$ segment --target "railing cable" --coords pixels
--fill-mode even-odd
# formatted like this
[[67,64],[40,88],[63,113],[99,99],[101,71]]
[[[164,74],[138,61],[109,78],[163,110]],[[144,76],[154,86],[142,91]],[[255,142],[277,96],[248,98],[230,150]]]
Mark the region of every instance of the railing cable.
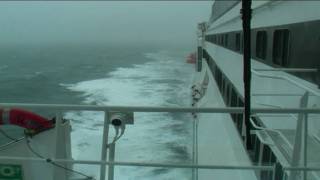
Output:
[[30,143],[30,140],[26,135],[25,140],[26,138],[26,143],[27,147],[31,153],[32,152],[36,157],[43,159],[45,159],[47,163],[49,163],[56,167],[63,169],[66,171],[67,171],[80,175],[84,177],[88,180],[94,180],[96,179],[83,173],[79,171],[74,170],[66,167],[53,161],[51,158],[47,158],[42,155],[38,152],[33,149]]

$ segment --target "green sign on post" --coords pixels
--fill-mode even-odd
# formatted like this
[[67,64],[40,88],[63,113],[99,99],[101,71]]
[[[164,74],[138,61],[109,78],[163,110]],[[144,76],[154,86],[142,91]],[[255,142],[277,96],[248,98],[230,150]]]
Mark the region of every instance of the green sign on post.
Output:
[[22,168],[21,165],[4,164],[0,164],[0,180],[23,180],[22,172]]

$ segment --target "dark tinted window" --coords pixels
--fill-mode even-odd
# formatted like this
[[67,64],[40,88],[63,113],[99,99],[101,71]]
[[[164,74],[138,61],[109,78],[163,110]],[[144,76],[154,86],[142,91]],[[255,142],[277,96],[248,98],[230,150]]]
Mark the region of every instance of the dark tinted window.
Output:
[[228,34],[225,34],[225,40],[224,38],[225,41],[224,46],[227,47],[228,47]]
[[236,51],[240,51],[240,33],[236,33],[235,42],[235,49]]
[[220,45],[224,45],[224,35],[219,35],[221,36],[221,40]]
[[226,81],[226,86],[224,94],[224,99],[226,103],[225,103],[228,107],[229,105],[229,101],[228,103],[230,96],[230,83],[229,85],[228,81]]
[[260,58],[261,59],[265,59],[266,57],[267,41],[267,35],[266,31],[259,31],[257,32],[256,41],[256,57]]
[[235,88],[232,88],[231,95],[231,105],[232,107],[236,107],[237,105],[237,94],[235,90],[233,89]]
[[243,34],[242,32],[240,38],[241,36],[240,40],[241,38],[241,52],[243,52],[244,46],[244,41]]
[[286,66],[288,63],[288,59],[289,43],[289,39],[290,33],[289,35],[289,30],[285,29],[283,30],[277,30],[274,32],[273,43],[273,63],[282,66]]

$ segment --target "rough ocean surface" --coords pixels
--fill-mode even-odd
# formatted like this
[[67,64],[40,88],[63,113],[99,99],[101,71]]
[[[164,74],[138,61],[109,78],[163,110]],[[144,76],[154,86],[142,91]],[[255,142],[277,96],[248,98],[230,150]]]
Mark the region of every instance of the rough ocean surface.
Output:
[[[183,59],[179,61],[173,57],[170,57],[169,53],[165,51],[153,53],[145,53],[145,57],[151,60],[145,63],[126,68],[119,68],[109,73],[107,77],[99,79],[79,82],[74,84],[65,85],[69,90],[83,93],[85,104],[111,105],[154,106],[166,106],[175,107],[189,105],[189,88],[190,78],[192,69],[184,63]],[[135,113],[135,121],[134,125],[128,125],[124,135],[116,144],[116,160],[120,161],[139,162],[143,162],[190,163],[191,136],[190,131],[192,122],[189,114],[171,113]],[[98,160],[100,156],[103,121],[103,114],[96,112],[70,112],[66,114],[66,118],[75,119],[72,123],[74,130],[72,134],[73,144],[74,148],[72,152],[75,158],[80,159],[94,159]],[[191,175],[191,170],[159,168],[127,167],[117,167],[115,170],[115,177],[122,180],[129,179],[177,179],[190,179]],[[99,168],[93,166],[90,168],[83,166],[77,166],[78,170],[86,171],[98,178]],[[109,140],[111,141],[115,132],[111,130]]]
[[[54,46],[32,47],[4,47],[0,49],[2,61],[0,68],[0,82],[5,85],[0,90],[1,102],[28,103],[92,104],[99,105],[165,106],[176,107],[189,105],[191,75],[194,67],[185,63],[184,57],[188,51],[173,49],[167,50],[157,47],[132,47],[128,46],[116,47],[89,46]],[[124,136],[116,143],[116,161],[167,163],[191,163],[191,131],[192,120],[189,114],[177,113],[135,113],[135,120],[134,125],[127,126]],[[74,159],[100,160],[103,122],[103,114],[98,112],[67,112],[63,115],[71,121],[72,129],[71,139],[72,143],[72,153]],[[122,167],[115,168],[115,178],[120,180],[135,179],[139,180],[148,179],[162,180],[179,179],[191,179],[191,170],[179,169],[132,167]],[[74,168],[86,174],[99,178],[99,166],[75,165]],[[47,111],[34,111],[49,118],[53,117],[54,113]],[[109,140],[113,139],[114,133],[112,126],[109,133]]]

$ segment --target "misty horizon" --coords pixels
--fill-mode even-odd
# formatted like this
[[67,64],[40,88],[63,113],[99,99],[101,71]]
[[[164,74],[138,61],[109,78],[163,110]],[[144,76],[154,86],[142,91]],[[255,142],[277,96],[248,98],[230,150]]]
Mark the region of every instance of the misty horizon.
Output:
[[198,2],[184,1],[157,1],[153,2],[141,1],[122,1],[118,2],[110,1],[99,1],[95,2],[83,1],[75,1],[69,2],[59,1],[53,2],[46,1],[42,2],[38,1],[32,2],[0,2],[0,31],[1,45],[30,44],[81,44],[85,43],[92,44],[159,44],[195,44],[197,23],[208,20],[212,1],[202,1]]

